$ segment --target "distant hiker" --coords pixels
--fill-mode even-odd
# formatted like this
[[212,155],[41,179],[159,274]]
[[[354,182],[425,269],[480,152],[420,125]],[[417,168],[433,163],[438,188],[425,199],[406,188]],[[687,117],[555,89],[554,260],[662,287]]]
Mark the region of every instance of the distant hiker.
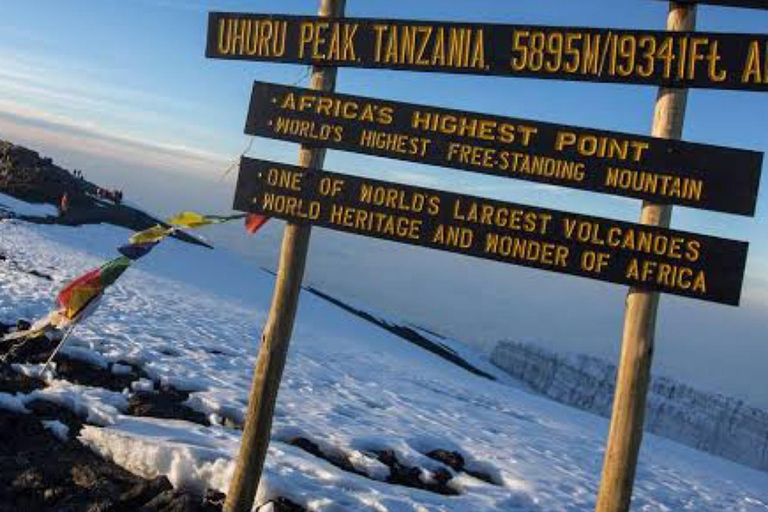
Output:
[[68,210],[69,204],[69,200],[68,195],[66,192],[61,196],[59,206],[59,211],[60,215],[65,215]]

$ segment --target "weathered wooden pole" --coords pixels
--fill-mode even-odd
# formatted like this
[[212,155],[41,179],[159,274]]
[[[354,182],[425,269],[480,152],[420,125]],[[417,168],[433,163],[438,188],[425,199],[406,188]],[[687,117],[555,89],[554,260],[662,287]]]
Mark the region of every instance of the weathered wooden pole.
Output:
[[[650,379],[659,294],[631,287],[627,295],[620,361],[618,369],[609,434],[605,456],[601,482],[595,512],[624,512],[629,510],[642,436],[647,393]],[[687,100],[687,89],[660,88],[656,104],[652,135],[660,138],[681,139]],[[695,29],[696,5],[670,2],[667,31],[691,31]],[[673,207],[644,202],[639,223],[647,225],[669,227]]]
[[[229,487],[224,508],[225,512],[251,512],[261,476],[269,442],[274,410],[292,333],[306,261],[311,232],[311,226],[289,223],[285,227],[271,308],[262,336],[257,365],[253,378],[248,408],[237,465]],[[311,78],[311,89],[334,91],[336,78],[336,67],[314,67]],[[321,169],[325,158],[325,149],[302,145],[299,151],[299,166]],[[321,0],[319,11],[321,17],[343,17],[346,0]]]

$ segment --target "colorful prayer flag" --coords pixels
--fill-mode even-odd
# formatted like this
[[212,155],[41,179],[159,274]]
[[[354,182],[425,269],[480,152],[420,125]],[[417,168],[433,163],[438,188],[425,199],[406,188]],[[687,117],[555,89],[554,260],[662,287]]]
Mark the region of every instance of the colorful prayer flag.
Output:
[[142,231],[131,236],[129,240],[131,245],[132,244],[151,243],[160,241],[175,231],[175,228],[158,225]]
[[237,214],[228,216],[208,215],[203,215],[195,212],[185,211],[174,216],[167,220],[167,223],[180,228],[194,229],[208,225],[224,223],[231,220],[243,218],[245,214]]
[[132,260],[137,260],[149,253],[159,242],[148,242],[146,243],[127,244],[118,248],[118,251],[124,256]]
[[216,221],[206,216],[190,211],[185,211],[176,215],[167,220],[168,224],[189,229],[193,229],[209,225],[214,224]]
[[263,215],[255,214],[248,214],[245,219],[245,227],[246,231],[250,234],[255,234],[269,219],[269,217]]
[[64,316],[70,319],[77,317],[92,301],[97,299],[106,288],[115,282],[130,265],[131,261],[124,255],[104,264],[102,267],[87,272],[66,285],[60,292],[56,300],[57,304],[62,308]]
[[129,259],[123,256],[121,256],[110,261],[100,267],[100,277],[103,288],[105,288],[113,284],[127,269],[131,263]]

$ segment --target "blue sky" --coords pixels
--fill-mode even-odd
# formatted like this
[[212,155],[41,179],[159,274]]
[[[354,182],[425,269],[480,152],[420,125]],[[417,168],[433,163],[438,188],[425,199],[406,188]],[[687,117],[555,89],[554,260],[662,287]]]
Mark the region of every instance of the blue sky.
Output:
[[[157,0],[4,0],[0,31],[0,137],[28,145],[106,185],[126,189],[129,198],[163,214],[182,207],[222,211],[230,207],[234,174],[220,181],[221,173],[249,142],[242,132],[252,80],[307,84],[304,66],[206,60],[203,55],[208,10],[313,14],[317,8],[316,0],[247,1]],[[340,294],[462,336],[492,340],[506,335],[611,356],[617,352],[624,288],[409,248],[325,232],[316,236],[308,278]],[[768,354],[760,335],[768,326],[768,204],[764,185],[755,219],[676,208],[673,221],[674,228],[751,241],[744,306],[737,309],[666,297],[671,313],[661,316],[660,340],[683,339],[674,349],[661,347],[661,369],[761,400],[749,388]],[[339,70],[338,91],[597,128],[648,134],[656,91],[653,87],[367,70]],[[667,3],[650,0],[554,0],[390,1],[347,0],[348,16],[663,29]],[[639,205],[637,201],[330,151],[325,167],[334,171],[383,176],[388,179],[620,219],[637,220]],[[690,95],[685,134],[687,140],[766,151],[768,147],[768,97],[752,92],[694,90]],[[768,12],[701,6],[697,22],[700,30],[761,33],[768,27]],[[275,222],[254,251],[239,233],[229,233],[226,241],[264,266],[273,267],[280,227]],[[296,145],[256,139],[249,154],[253,156],[295,163]],[[702,342],[710,359],[694,367],[684,364],[685,351],[694,350]],[[725,377],[716,380],[704,370],[711,364],[726,364]],[[444,296],[441,308],[427,307],[427,289]],[[738,331],[737,348],[717,344]],[[460,307],[462,301],[481,304],[475,312]],[[553,304],[559,308],[559,321],[552,319]]]

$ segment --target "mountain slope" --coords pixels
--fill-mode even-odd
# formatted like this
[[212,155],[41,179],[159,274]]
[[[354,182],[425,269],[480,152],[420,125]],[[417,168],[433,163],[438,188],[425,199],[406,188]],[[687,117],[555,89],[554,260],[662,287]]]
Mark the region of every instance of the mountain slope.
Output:
[[[649,391],[645,424],[645,430],[687,445],[768,472],[768,413],[748,405],[737,399],[698,390],[669,378],[653,377]],[[492,355],[492,362],[535,391],[555,400],[606,417],[610,416],[616,372],[616,366],[600,359],[582,355],[569,357],[561,356],[540,348],[522,343],[499,342]]]

